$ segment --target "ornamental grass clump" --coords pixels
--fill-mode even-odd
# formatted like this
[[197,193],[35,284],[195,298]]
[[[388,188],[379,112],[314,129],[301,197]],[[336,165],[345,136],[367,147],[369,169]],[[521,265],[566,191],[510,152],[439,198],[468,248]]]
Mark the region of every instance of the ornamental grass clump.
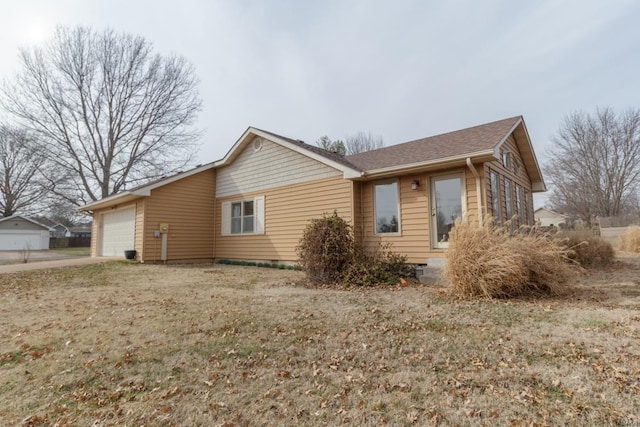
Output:
[[568,257],[568,251],[547,235],[534,230],[520,229],[515,234],[510,233],[510,228],[495,225],[490,218],[483,227],[468,219],[458,220],[449,235],[449,248],[446,253],[446,264],[443,276],[448,280],[452,294],[463,297],[507,298],[526,295],[558,294],[565,288],[573,268]]
[[586,268],[610,265],[613,261],[615,256],[614,249],[610,243],[595,234],[591,230],[584,228],[578,228],[574,230],[561,231],[554,236],[564,248],[568,250],[568,255],[570,259],[576,262],[581,266]]
[[620,235],[619,242],[619,249],[623,251],[628,252],[640,253],[640,226],[630,226],[624,233]]

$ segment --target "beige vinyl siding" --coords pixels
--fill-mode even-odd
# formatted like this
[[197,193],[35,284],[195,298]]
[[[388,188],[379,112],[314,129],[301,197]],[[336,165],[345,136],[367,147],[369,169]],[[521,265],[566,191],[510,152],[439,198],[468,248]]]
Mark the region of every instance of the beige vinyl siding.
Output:
[[[352,213],[353,183],[340,177],[331,178],[274,188],[262,191],[235,195],[230,197],[220,198],[216,201],[215,230],[215,258],[220,259],[231,259],[293,262],[297,260],[296,248],[310,219],[321,217],[324,213],[331,214],[335,209],[340,216],[349,222],[353,223]],[[246,199],[257,196],[265,196],[265,234],[221,235],[221,220],[222,202]]]
[[[502,216],[503,220],[507,220],[506,214],[506,210],[504,178],[509,179],[512,183],[512,190],[518,185],[531,194],[531,183],[524,162],[515,142],[513,135],[510,135],[501,148],[501,152],[508,151],[512,154],[512,160],[517,161],[520,165],[519,172],[515,172],[513,166],[508,169],[503,166],[502,159],[485,163],[483,177],[485,183],[490,181],[490,169],[499,174],[500,178],[500,195]],[[484,191],[485,199],[489,197],[490,193],[486,185],[483,185]],[[529,205],[528,208],[532,210],[532,202],[533,198],[530,196],[528,201]],[[492,213],[491,207],[487,206],[488,212]],[[512,199],[515,200],[515,190]],[[515,203],[513,208],[515,209]]]
[[263,140],[262,148],[258,151],[254,150],[253,144],[249,144],[230,165],[218,170],[216,194],[218,198],[232,196],[238,194],[248,194],[258,191],[338,176],[342,176],[341,172],[308,157],[267,140]]
[[[16,218],[0,223],[0,229],[5,230],[29,230],[44,231],[47,227],[35,224],[22,218]],[[19,226],[15,225],[19,223]]]
[[[364,240],[365,247],[372,250],[380,242],[388,242],[393,244],[394,251],[408,256],[408,261],[412,263],[424,263],[430,252],[429,231],[429,220],[428,183],[426,175],[422,176],[411,175],[398,178],[400,198],[400,235],[393,235],[387,236],[375,234],[374,226],[373,189],[374,182],[362,182],[362,201]],[[412,180],[419,180],[420,184],[419,189],[415,191],[411,189]]]
[[352,214],[353,222],[354,238],[357,242],[362,243],[364,234],[363,226],[362,195],[362,190],[363,182],[353,181],[352,184],[352,195],[353,205]]
[[143,250],[143,261],[160,261],[162,238],[154,238],[154,230],[158,230],[160,223],[169,223],[169,230],[167,244],[167,261],[192,260],[213,260],[214,210],[215,171],[210,169],[157,188],[151,191],[151,196],[146,199],[144,206]]
[[[374,231],[373,190],[374,182],[365,182],[361,184],[362,192],[362,209],[364,242],[365,248],[372,249],[379,243],[392,243],[394,251],[406,255],[409,263],[425,263],[428,258],[443,258],[445,250],[441,249],[433,249],[430,234],[431,223],[430,206],[430,181],[432,176],[447,175],[448,171],[444,170],[434,174],[413,175],[403,176],[398,178],[400,193],[400,235],[376,235]],[[477,195],[476,178],[471,172],[460,168],[449,171],[453,174],[462,174],[463,180],[463,212],[477,220]],[[419,180],[419,188],[415,191],[411,189],[411,183],[415,180]],[[478,166],[480,173],[483,166]],[[485,181],[481,179],[481,187]]]
[[[462,207],[466,209],[464,212],[471,221],[476,222],[479,220],[478,209],[478,200],[476,178],[470,170],[465,170],[464,175],[465,185],[463,197],[466,197],[466,206]],[[481,179],[481,189],[483,182],[483,176],[482,167],[479,168],[474,165]]]
[[144,210],[144,200],[141,198],[133,202],[128,202],[121,205],[116,205],[103,209],[97,210],[93,212],[93,218],[92,233],[90,249],[90,253],[92,257],[99,256],[99,250],[101,243],[102,218],[104,214],[116,209],[126,209],[135,206],[135,228],[134,247],[138,254],[138,258],[142,252],[142,246],[138,240],[139,232],[143,220]]

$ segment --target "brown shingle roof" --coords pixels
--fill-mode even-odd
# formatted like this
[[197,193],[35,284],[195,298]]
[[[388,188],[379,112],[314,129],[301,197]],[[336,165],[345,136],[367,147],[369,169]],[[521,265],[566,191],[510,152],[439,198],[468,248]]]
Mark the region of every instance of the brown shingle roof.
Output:
[[518,116],[510,118],[422,139],[412,141],[379,149],[348,156],[344,159],[361,170],[368,171],[434,161],[454,157],[459,157],[494,149],[496,145],[502,141],[522,117]]

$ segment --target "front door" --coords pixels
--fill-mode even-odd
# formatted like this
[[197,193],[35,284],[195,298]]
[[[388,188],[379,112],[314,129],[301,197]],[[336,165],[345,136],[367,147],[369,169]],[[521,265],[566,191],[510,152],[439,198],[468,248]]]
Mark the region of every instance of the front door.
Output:
[[462,217],[462,193],[463,174],[452,174],[454,175],[437,176],[431,178],[431,229],[432,243],[434,248],[447,248],[449,240],[449,233],[453,226],[456,219]]

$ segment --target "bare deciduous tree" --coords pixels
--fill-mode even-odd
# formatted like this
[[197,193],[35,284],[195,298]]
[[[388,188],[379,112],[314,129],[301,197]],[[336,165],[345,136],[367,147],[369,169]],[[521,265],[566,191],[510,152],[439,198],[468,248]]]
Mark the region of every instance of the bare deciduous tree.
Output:
[[566,117],[553,140],[554,144],[546,171],[554,185],[550,201],[556,210],[575,215],[588,222],[595,216],[607,217],[620,215],[628,204],[635,202],[640,182],[640,110],[631,109],[617,115],[611,108],[600,108],[593,114],[577,112]]
[[384,142],[382,136],[375,136],[370,133],[358,132],[358,133],[347,137],[345,143],[346,155],[352,155],[385,147],[384,146]]
[[194,121],[201,106],[194,69],[184,58],[177,56],[164,57],[152,52],[152,45],[143,38],[107,30],[100,33],[86,27],[68,28],[59,27],[51,41],[42,48],[22,49],[20,53],[21,69],[13,83],[4,85],[4,107],[38,135],[43,151],[68,179],[52,190],[77,205],[115,194],[130,185],[175,172],[190,162],[196,147],[197,132],[193,128]]
[[40,172],[45,162],[44,158],[28,132],[23,129],[17,129],[2,125],[0,129],[0,207],[2,216],[7,217],[19,212],[23,211],[40,202],[42,198],[46,193],[46,188],[42,185]]

